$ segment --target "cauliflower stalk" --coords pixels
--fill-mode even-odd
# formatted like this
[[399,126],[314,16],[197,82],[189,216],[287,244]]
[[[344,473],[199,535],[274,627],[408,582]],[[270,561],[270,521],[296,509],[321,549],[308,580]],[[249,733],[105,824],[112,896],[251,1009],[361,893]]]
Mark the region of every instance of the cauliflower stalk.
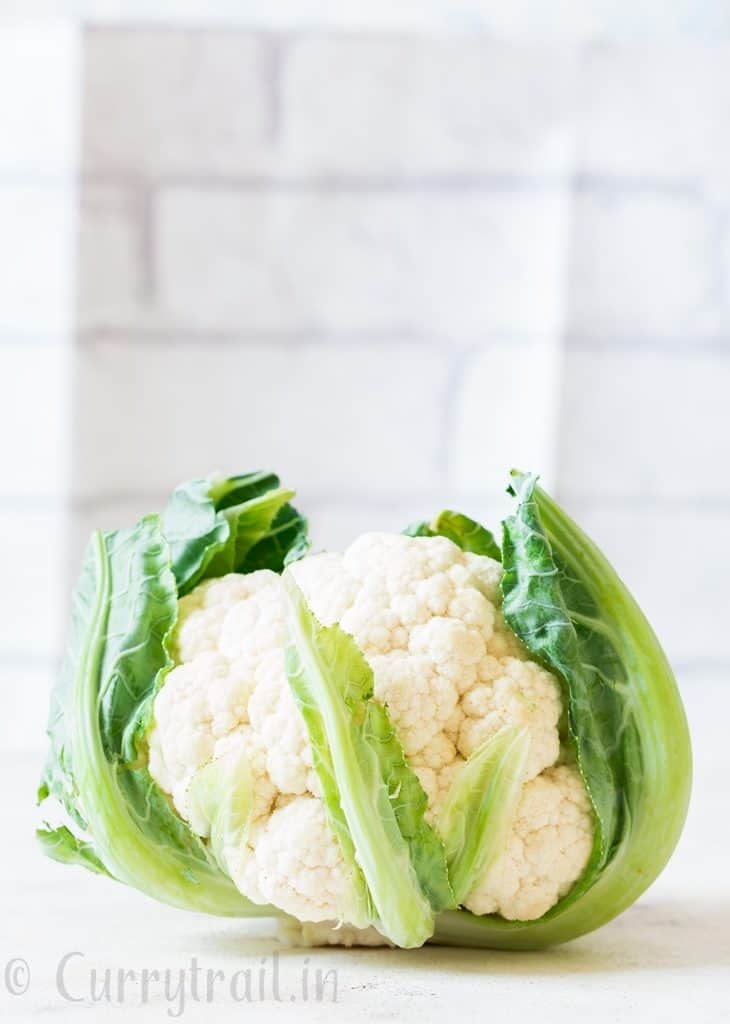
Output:
[[300,923],[307,941],[417,946],[428,940],[530,949],[586,932],[629,905],[664,865],[678,836],[686,809],[690,770],[686,726],[671,672],[647,623],[603,557],[530,477],[517,477],[518,512],[503,523],[502,552],[487,529],[451,511],[399,534],[362,535],[342,553],[308,554],[305,523],[273,475],[253,475],[193,482],[176,490],[162,516],[145,517],[135,528],[93,537],[76,597],[73,635],[51,716],[52,750],[40,792],[62,802],[74,825],[39,830],[48,853],[111,875],[171,903],[219,914],[281,914]]

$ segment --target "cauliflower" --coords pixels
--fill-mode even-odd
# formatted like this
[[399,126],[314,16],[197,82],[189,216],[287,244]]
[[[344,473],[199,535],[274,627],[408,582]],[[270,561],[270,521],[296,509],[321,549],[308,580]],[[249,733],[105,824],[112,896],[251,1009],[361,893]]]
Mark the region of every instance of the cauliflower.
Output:
[[310,555],[306,521],[275,473],[257,472],[192,479],[175,488],[164,508],[118,530],[92,533],[74,594],[72,624],[64,666],[51,700],[49,753],[38,789],[39,802],[52,801],[63,818],[36,830],[45,854],[125,883],[168,905],[218,916],[277,916],[306,943],[420,946],[429,941],[486,948],[536,949],[584,935],[628,908],[664,868],[681,834],[690,792],[691,748],[681,701],[668,661],[641,610],[598,548],[529,474],[512,473],[513,510],[501,523],[501,548],[486,527],[449,509],[398,534],[366,533],[344,551]]
[[[519,803],[505,847],[464,901],[475,914],[499,914],[510,919],[530,920],[545,914],[582,874],[592,849],[593,824],[590,804],[577,769],[560,761],[561,690],[556,677],[535,663],[507,627],[499,603],[500,563],[490,558],[465,552],[445,537],[417,537],[374,533],[361,536],[345,552],[306,556],[289,569],[321,624],[336,624],[355,640],[373,673],[374,699],[386,706],[404,752],[428,797],[428,819],[438,828],[439,813],[460,768],[474,752],[508,725],[525,730],[529,740]],[[228,861],[235,885],[253,902],[271,904],[303,922],[317,923],[322,937],[322,922],[347,922],[354,878],[326,817],[306,726],[287,680],[284,649],[286,636],[283,578],[270,570],[231,574],[201,583],[181,599],[173,649],[175,662],[154,702],[154,723],[149,736],[149,772],[193,829],[205,836],[207,822],[197,821],[188,795],[192,779],[203,766],[234,746],[246,751],[254,781],[254,800],[245,843]],[[347,926],[338,935],[349,945],[360,933]],[[372,931],[362,934],[362,942],[372,941]],[[339,941],[335,930],[324,941]]]

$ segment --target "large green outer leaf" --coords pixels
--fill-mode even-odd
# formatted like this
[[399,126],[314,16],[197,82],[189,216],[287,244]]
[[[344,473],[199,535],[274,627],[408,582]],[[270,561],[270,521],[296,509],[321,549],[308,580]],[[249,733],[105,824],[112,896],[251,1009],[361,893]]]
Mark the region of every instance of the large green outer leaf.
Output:
[[161,900],[181,907],[222,915],[252,915],[272,912],[249,903],[215,864],[203,844],[176,815],[137,756],[135,729],[143,729],[153,694],[171,663],[165,646],[177,616],[177,597],[168,548],[157,516],[145,516],[134,528],[106,535],[96,532],[90,543],[74,600],[73,631],[64,671],[54,698],[49,729],[51,753],[39,797],[56,796],[90,839],[80,839],[66,827],[39,830],[39,838],[46,852],[65,862],[73,861],[100,870]]
[[293,579],[286,573],[285,578],[289,602],[287,664],[289,682],[307,726],[326,811],[353,876],[353,921],[361,927],[372,922],[389,939],[401,947],[420,946],[433,932],[433,900],[439,908],[453,903],[442,845],[423,818],[427,802],[417,779],[407,764],[384,707],[373,703],[373,674],[354,640],[337,626],[324,627],[315,619]]
[[595,810],[596,836],[592,858],[584,876],[561,902],[536,922],[511,922],[459,912],[442,915],[437,922],[435,940],[451,944],[530,949],[565,941],[597,928],[631,905],[661,871],[674,849],[685,819],[691,783],[691,754],[687,724],[674,678],[662,649],[641,610],[598,548],[535,483],[535,478],[517,476],[515,488],[520,504],[515,515],[504,522],[503,554],[505,570],[503,585],[505,618],[534,656],[563,679],[567,690],[569,727],[581,771]]

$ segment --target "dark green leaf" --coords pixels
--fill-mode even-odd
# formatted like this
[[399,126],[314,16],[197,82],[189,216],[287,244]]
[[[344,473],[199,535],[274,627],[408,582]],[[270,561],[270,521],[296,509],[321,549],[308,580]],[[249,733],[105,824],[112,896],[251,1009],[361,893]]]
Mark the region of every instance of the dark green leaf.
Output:
[[274,474],[260,472],[225,478],[212,477],[183,484],[174,491],[163,514],[163,529],[170,544],[172,567],[181,597],[204,579],[217,577],[230,572],[250,572],[259,567],[280,572],[290,548],[301,544],[306,532],[306,523],[288,502],[294,493],[279,487],[279,480]]
[[285,567],[305,555],[311,546],[307,533],[307,521],[292,505],[287,503],[278,512],[267,532],[248,552],[238,572],[252,572],[262,568],[281,573]]
[[575,745],[578,761],[597,815],[596,869],[606,862],[623,828],[626,754],[634,746],[633,725],[619,693],[627,684],[626,670],[615,641],[610,623],[599,617],[595,599],[562,552],[548,540],[541,520],[534,477],[521,477],[514,487],[520,502],[516,513],[503,522],[504,575],[502,582],[504,616],[508,624],[536,658],[556,672],[565,683],[570,734]]

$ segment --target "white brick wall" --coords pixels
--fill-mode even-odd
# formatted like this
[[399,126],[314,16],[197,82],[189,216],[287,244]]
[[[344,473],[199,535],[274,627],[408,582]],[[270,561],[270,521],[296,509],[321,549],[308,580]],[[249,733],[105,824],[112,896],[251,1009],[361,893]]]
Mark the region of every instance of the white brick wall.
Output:
[[504,493],[510,468],[539,470],[546,487],[553,486],[558,465],[557,433],[561,398],[562,354],[558,335],[492,345],[464,360],[453,395],[453,432],[450,439],[452,479],[459,490],[472,494],[490,490],[490,520],[496,524],[497,519],[509,511],[512,502]]
[[707,161],[707,147],[713,127],[713,96],[707,71],[708,62],[714,62],[714,53],[707,47],[682,45],[657,47],[650,44],[622,47],[608,44],[592,47],[585,55],[581,95],[582,141],[582,160],[585,171],[598,175],[615,175],[656,180],[681,181],[698,177]]
[[67,185],[54,183],[35,186],[16,185],[4,186],[0,180],[0,276],[3,300],[0,309],[0,332],[9,335],[37,334],[54,335],[71,328],[71,306],[69,301],[73,267],[70,257],[73,222],[73,207],[69,202]]
[[660,502],[659,512],[668,511],[670,502],[730,506],[730,479],[722,467],[730,466],[730,432],[728,428],[728,397],[730,393],[730,359],[726,353],[705,353],[684,349],[677,351],[593,351],[568,353],[564,378],[564,401],[562,409],[559,482],[561,493],[572,496]]
[[2,400],[0,404],[0,435],[3,439],[3,472],[0,476],[0,502],[17,498],[54,499],[62,496],[68,483],[70,456],[66,425],[70,400],[69,352],[62,339],[29,338],[21,341],[0,341],[0,355]]
[[645,0],[639,5],[623,0],[607,5],[605,0],[564,0],[559,4],[536,4],[531,0],[517,0],[509,5],[497,0],[433,0],[429,3],[405,2],[393,5],[392,0],[371,0],[367,5],[349,0],[334,5],[326,0],[280,0],[272,5],[269,0],[251,0],[243,6],[239,0],[218,0],[213,7],[208,0],[64,0],[36,0],[34,10],[57,15],[59,11],[82,14],[98,23],[117,25],[125,21],[135,24],[165,24],[198,28],[213,25],[308,33],[402,33],[443,35],[468,32],[489,38],[535,40],[552,43],[568,40],[583,42],[612,40],[630,42],[649,40],[661,43],[698,40],[714,43],[730,37],[730,16],[721,0],[676,0],[669,8],[663,0]]
[[146,196],[137,189],[112,185],[88,185],[81,191],[78,236],[78,296],[77,325],[79,329],[108,327],[132,322],[139,324],[145,313],[150,300],[151,266],[148,201]]
[[0,615],[3,624],[0,659],[21,663],[26,659],[36,666],[52,662],[58,654],[62,641],[62,631],[66,618],[66,581],[65,577],[66,523],[53,504],[18,503],[17,507],[0,509],[0,557],[4,566],[17,567],[10,582],[0,590]]
[[421,40],[342,38],[305,38],[292,42],[285,52],[282,73],[281,145],[285,166],[295,172],[322,175],[384,176],[404,174],[419,177],[430,174],[476,176],[488,174],[566,174],[572,167],[575,127],[577,52],[569,47],[492,44],[476,38],[457,37]]
[[675,337],[681,340],[727,332],[729,324],[724,306],[724,297],[718,286],[717,213],[696,196],[628,191],[600,190],[579,194],[574,202],[570,295],[572,331],[578,334],[630,339]]
[[157,200],[155,222],[155,273],[159,289],[157,313],[164,322],[202,331],[273,330],[372,331],[437,333],[458,338],[504,331],[532,332],[553,329],[562,315],[564,197],[547,194],[375,190],[294,193],[167,188]]
[[581,98],[581,159],[585,171],[601,176],[614,175],[665,182],[700,181],[713,187],[727,171],[730,160],[730,142],[720,126],[726,122],[730,111],[730,81],[727,74],[730,51],[726,41],[717,40],[712,47],[682,43],[658,47],[649,43],[632,46],[601,45],[590,48],[585,57]]
[[0,173],[6,181],[11,175],[18,180],[54,180],[67,177],[76,165],[76,102],[67,108],[65,104],[76,98],[79,85],[75,28],[57,23],[41,25],[20,21],[8,25],[3,24],[0,34],[0,107]]
[[179,480],[217,470],[274,468],[306,498],[307,493],[356,492],[366,498],[432,488],[440,453],[447,359],[441,351],[418,351],[409,345],[369,346],[304,345],[300,346],[197,344],[180,345],[123,340],[85,344],[79,351],[77,393],[84,397],[78,406],[77,494],[87,497],[123,493],[163,494]]
[[[730,494],[723,470],[730,454],[730,152],[726,129],[730,98],[727,45],[580,43],[596,31],[595,13],[583,8],[572,42],[449,34],[351,34],[97,27],[84,32],[81,170],[77,256],[72,258],[76,76],[73,36],[27,30],[0,44],[0,221],[0,268],[5,286],[0,307],[1,430],[10,438],[0,495],[4,559],[17,577],[0,663],[25,693],[0,733],[0,743],[39,717],[68,606],[58,599],[65,555],[65,499],[73,490],[72,557],[93,525],[114,527],[159,504],[175,481],[202,472],[271,466],[297,486],[319,544],[340,545],[365,528],[395,529],[448,503],[493,522],[508,508],[502,490],[511,464],[537,468],[617,562],[681,667],[727,660],[716,624],[730,567]],[[75,290],[77,338],[73,372],[73,466],[69,466],[69,332]]]
[[0,555],[4,576],[0,605],[0,678],[7,702],[0,724],[0,746],[40,746],[48,692],[56,664],[66,612],[68,522],[66,505],[71,463],[68,425],[71,347],[70,336],[73,320],[75,176],[77,165],[78,38],[73,27],[54,24],[3,24],[0,34],[0,389],[0,433],[3,439],[3,469],[0,487]]
[[700,500],[686,507],[634,500],[630,502],[568,500],[568,508],[584,529],[602,548],[632,591],[649,619],[675,668],[681,685],[696,666],[727,666],[727,642],[722,622],[727,604],[728,561],[725,553],[728,534],[728,509]]
[[85,92],[83,113],[86,169],[93,174],[131,175],[252,173],[270,163],[273,124],[269,83],[272,48],[265,38],[239,33],[141,30],[130,28],[111,32],[89,30],[84,55],[85,74],[90,86]]
[[[57,671],[57,663],[35,663],[27,657],[16,659],[3,657],[4,710],[0,725],[0,750],[22,751],[32,750],[37,761],[37,771],[36,778],[40,778],[46,746],[44,739],[47,720],[50,688]],[[27,804],[32,804],[36,796],[30,790],[26,795]]]
[[[84,172],[78,317],[83,332],[77,351],[76,546],[96,518],[106,526],[159,503],[174,480],[210,469],[272,465],[297,485],[321,543],[341,543],[369,525],[395,528],[446,503],[493,521],[509,507],[502,491],[509,466],[536,467],[608,547],[684,665],[722,656],[709,624],[730,564],[730,494],[719,467],[728,461],[729,259],[725,124],[730,80],[722,52],[693,44],[590,45],[507,42],[464,36],[433,38],[96,29],[85,40]],[[702,560],[664,556],[674,532],[702,530]],[[699,594],[689,627],[675,595],[677,565],[685,587]]]

